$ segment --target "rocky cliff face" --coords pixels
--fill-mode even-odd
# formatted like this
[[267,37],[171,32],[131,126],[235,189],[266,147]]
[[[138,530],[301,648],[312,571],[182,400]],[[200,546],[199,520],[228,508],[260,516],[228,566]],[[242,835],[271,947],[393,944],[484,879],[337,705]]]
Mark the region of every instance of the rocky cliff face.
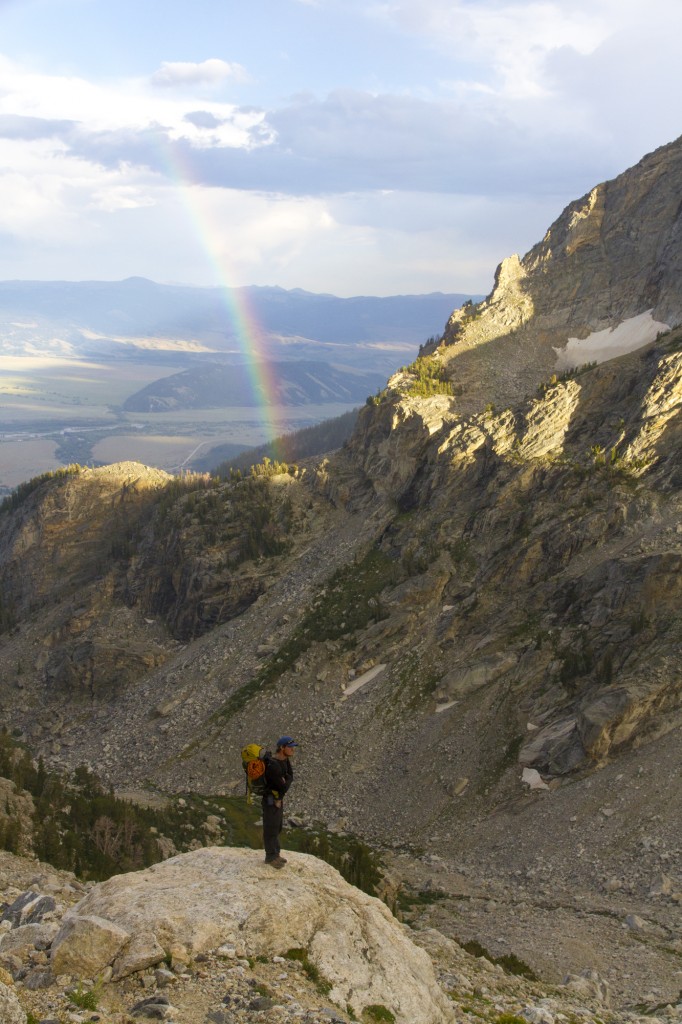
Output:
[[309,528],[307,513],[291,501],[293,477],[285,474],[271,487],[266,480],[248,480],[223,485],[200,476],[177,479],[134,462],[94,469],[80,468],[43,480],[3,517],[4,528],[0,540],[1,606],[7,633],[20,623],[39,622],[37,647],[5,662],[5,669],[21,690],[23,673],[39,672],[49,693],[62,693],[68,698],[107,698],[161,665],[180,643],[195,638],[243,611],[258,598],[293,542],[293,535],[305,535]]
[[632,350],[655,338],[658,332],[682,323],[682,298],[679,285],[682,258],[680,192],[682,177],[682,139],[643,158],[639,164],[569,205],[537,244],[521,260],[516,254],[504,260],[497,271],[494,289],[482,303],[456,310],[447,324],[441,357],[451,376],[464,390],[459,406],[469,412],[480,400],[507,404],[565,366],[592,361],[591,346],[584,346],[575,359],[564,354],[571,338],[580,339],[636,321],[635,331],[615,344],[611,354]]
[[[237,753],[246,741],[265,741],[287,729],[302,741],[301,769],[292,800],[302,814],[388,845],[458,858],[464,869],[510,879],[549,877],[567,900],[591,897],[616,877],[644,917],[655,900],[657,971],[672,980],[667,954],[678,912],[680,787],[660,780],[677,777],[682,703],[680,598],[682,471],[682,327],[656,334],[682,320],[677,203],[682,170],[682,145],[676,142],[568,208],[532,253],[503,263],[490,298],[454,313],[442,345],[426,355],[427,385],[413,366],[393,377],[383,395],[364,408],[349,446],[302,475],[276,474],[247,485],[179,486],[135,467],[90,471],[43,485],[4,517],[0,556],[4,607],[12,606],[18,622],[0,647],[0,698],[8,721],[53,762],[71,767],[84,759],[115,785],[236,792],[242,784]],[[652,897],[659,873],[676,864],[668,891]],[[557,373],[572,351],[588,366]]]

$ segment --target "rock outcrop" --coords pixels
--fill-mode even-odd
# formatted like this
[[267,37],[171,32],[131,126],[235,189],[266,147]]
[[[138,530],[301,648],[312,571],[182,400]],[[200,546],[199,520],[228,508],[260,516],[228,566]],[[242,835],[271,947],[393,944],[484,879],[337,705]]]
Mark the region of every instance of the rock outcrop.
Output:
[[[682,323],[682,299],[679,283],[682,266],[682,223],[679,205],[679,189],[682,178],[682,138],[651,153],[615,179],[599,185],[567,207],[549,229],[544,238],[521,259],[511,255],[499,266],[491,294],[476,306],[467,305],[454,312],[446,328],[441,357],[451,377],[464,390],[459,407],[470,412],[486,402],[507,403],[567,366],[608,358],[630,351],[654,340],[657,333]],[[570,339],[582,339],[632,323],[620,341],[596,336],[591,346],[581,341],[573,358],[562,358]]]
[[342,1006],[350,1005],[360,1017],[367,1006],[383,1005],[403,1024],[438,1024],[455,1019],[449,1003],[438,985],[429,957],[412,943],[383,903],[348,885],[335,870],[313,856],[290,854],[286,872],[274,873],[255,851],[226,848],[208,848],[173,858],[146,871],[117,876],[99,885],[68,914],[52,946],[52,972],[92,977],[111,966],[115,980],[163,961],[168,955],[187,959],[224,945],[243,947],[249,956],[281,955],[292,949],[303,949],[328,987],[330,998]]
[[[590,1024],[597,1018],[605,1024],[650,1024],[651,1015],[609,1009],[614,990],[594,966],[561,973],[558,984],[548,986],[508,970],[514,958],[494,963],[475,946],[470,953],[432,924],[416,918],[449,907],[452,895],[438,884],[439,899],[421,898],[422,908],[408,911],[411,928],[390,921],[381,903],[376,916],[371,900],[362,904],[328,871],[312,879],[313,894],[301,891],[310,858],[293,861],[295,878],[264,876],[255,892],[253,872],[223,870],[203,872],[197,859],[180,858],[165,895],[148,872],[124,876],[106,898],[106,912],[128,922],[124,927],[102,917],[80,913],[92,896],[104,910],[100,889],[89,883],[90,895],[77,903],[84,887],[66,872],[56,872],[35,861],[0,853],[0,903],[11,903],[0,925],[0,1019],[3,1024],[25,1024],[25,1020],[76,1021],[96,1016],[103,1024],[130,1024],[131,1018],[174,1021],[178,1024],[252,1024],[256,1019],[273,1024],[348,1024],[405,1019],[384,1003],[367,1003],[361,1017],[351,1003],[335,1003],[331,985],[318,965],[325,962],[331,975],[340,970],[344,984],[352,984],[354,975],[374,996],[382,994],[381,978],[367,980],[372,968],[393,970],[392,986],[398,996],[416,971],[427,992],[424,1013],[432,996],[436,1005],[432,1020],[464,1020],[476,1009],[476,1018],[494,1024],[506,1018],[557,1024],[564,1020]],[[274,925],[264,940],[252,935],[248,920],[235,928],[233,918],[249,908],[256,912],[255,928],[263,919],[262,907],[272,902],[272,886],[284,888],[287,915],[292,917],[294,936],[273,909],[266,910]],[[623,935],[637,934],[629,958],[621,947],[617,960],[627,974],[649,954],[643,946],[657,926],[632,914]],[[228,932],[235,939],[193,955],[187,946]],[[323,912],[313,921],[303,922],[300,916],[318,900]],[[666,1007],[665,1020],[671,1024],[682,1019],[682,1005]],[[181,936],[184,940],[161,950],[156,935]],[[378,963],[372,941],[394,944],[394,956],[382,948]],[[286,946],[312,935],[319,949]],[[45,912],[38,924],[20,924],[21,918]],[[367,940],[355,958],[357,933],[356,924]],[[284,943],[283,953],[263,952],[251,955],[248,950],[277,948]],[[226,889],[234,889],[236,906],[227,905]],[[495,895],[496,917],[507,910]],[[151,913],[150,922],[139,923],[145,906]],[[228,923],[217,921],[217,908],[223,908]],[[193,882],[197,891],[196,907],[191,908]],[[32,878],[31,889],[14,896]],[[403,899],[415,893],[408,882]],[[654,971],[663,963],[660,958],[649,965]],[[207,864],[217,851],[204,851]],[[326,939],[340,935],[329,949]],[[259,856],[253,851],[241,851],[250,858]],[[56,974],[54,968],[73,972]]]
[[26,1024],[26,1015],[12,989],[0,981],[0,1020],[5,1024]]

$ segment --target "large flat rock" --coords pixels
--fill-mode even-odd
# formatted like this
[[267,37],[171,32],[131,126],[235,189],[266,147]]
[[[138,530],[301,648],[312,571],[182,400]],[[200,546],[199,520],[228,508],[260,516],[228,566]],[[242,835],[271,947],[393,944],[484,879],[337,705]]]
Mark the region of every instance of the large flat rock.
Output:
[[[101,943],[102,962],[94,965],[92,946],[87,947],[83,967],[88,976],[110,965],[120,977],[129,971],[126,965],[156,962],[165,950],[177,955],[179,946],[192,955],[227,944],[243,948],[248,955],[278,955],[294,948],[304,948],[331,989],[328,997],[343,1007],[350,1004],[359,1017],[366,1006],[379,1003],[393,1012],[397,1021],[412,1024],[439,1024],[454,1020],[449,1001],[438,986],[430,957],[410,941],[404,926],[396,921],[382,902],[349,885],[333,867],[310,855],[288,853],[289,864],[279,872],[264,864],[261,852],[230,848],[205,848],[176,857],[143,871],[116,876],[94,888],[67,916],[53,946],[53,958],[69,963],[71,972],[76,974],[77,938],[94,919],[101,931],[106,921],[129,936],[125,943]],[[145,957],[144,942],[150,944],[149,957]]]

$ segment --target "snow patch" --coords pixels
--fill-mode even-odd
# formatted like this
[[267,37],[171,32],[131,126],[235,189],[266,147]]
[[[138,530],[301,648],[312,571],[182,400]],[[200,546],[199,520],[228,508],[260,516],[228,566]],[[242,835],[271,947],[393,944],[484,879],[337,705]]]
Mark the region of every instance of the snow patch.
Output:
[[366,672],[347,686],[341,699],[345,699],[353,693],[365,685],[385,670],[387,664],[381,664],[374,667]]
[[614,328],[608,328],[591,334],[584,339],[570,338],[564,348],[554,348],[557,355],[556,371],[565,371],[590,362],[601,363],[621,355],[634,351],[655,340],[658,334],[670,329],[670,325],[653,320],[652,309],[623,321]]
[[441,713],[453,707],[459,703],[458,699],[441,704],[438,704],[435,709],[435,713]]
[[531,790],[549,790],[549,786],[543,780],[539,772],[535,769],[524,767],[521,781],[529,786]]

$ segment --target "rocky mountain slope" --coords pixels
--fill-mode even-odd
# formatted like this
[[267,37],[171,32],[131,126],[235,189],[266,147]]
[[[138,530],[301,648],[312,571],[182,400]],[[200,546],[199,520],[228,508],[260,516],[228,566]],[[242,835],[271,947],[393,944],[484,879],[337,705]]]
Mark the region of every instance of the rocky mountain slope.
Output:
[[[680,141],[568,208],[531,254],[503,265],[490,298],[455,312],[442,343],[392,378],[384,391],[364,407],[349,445],[321,463],[290,469],[272,464],[251,480],[216,483],[200,477],[177,481],[134,464],[74,472],[29,488],[1,514],[0,552],[3,620],[8,628],[0,649],[0,701],[6,722],[52,764],[73,767],[84,760],[117,788],[238,792],[242,785],[238,753],[245,741],[269,741],[286,728],[301,740],[300,762],[290,808],[305,819],[356,832],[386,851],[396,886],[438,887],[442,895],[423,915],[452,937],[481,940],[495,954],[518,952],[547,983],[592,967],[611,984],[616,1005],[667,1003],[682,987],[679,742],[682,717],[680,566],[682,343],[677,202],[682,175]],[[573,351],[581,365],[567,371]]]

